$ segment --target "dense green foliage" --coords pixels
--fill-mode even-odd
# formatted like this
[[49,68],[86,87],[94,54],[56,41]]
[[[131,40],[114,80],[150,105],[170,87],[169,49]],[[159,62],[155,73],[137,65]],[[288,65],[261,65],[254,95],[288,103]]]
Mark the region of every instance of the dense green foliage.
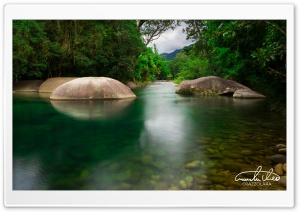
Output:
[[28,79],[45,79],[50,77],[69,76],[102,76],[111,77],[121,81],[136,81],[140,82],[151,81],[158,79],[166,79],[175,78],[175,82],[212,75],[234,80],[245,85],[270,97],[275,97],[284,103],[286,94],[286,21],[282,20],[185,20],[186,26],[184,30],[188,38],[192,38],[196,41],[194,45],[186,47],[172,60],[168,61],[157,53],[157,49],[146,48],[147,44],[156,39],[164,32],[169,29],[173,29],[183,21],[175,20],[113,20],[91,20],[87,21],[73,20],[14,20],[13,25],[13,81]]
[[[168,67],[160,56],[151,50],[147,49],[143,41],[141,32],[138,30],[136,21],[132,20],[108,21],[109,20],[93,21],[67,20],[44,21],[26,20],[18,20],[13,22],[13,78],[15,82],[24,79],[46,79],[50,77],[77,76],[104,76],[113,78],[121,81],[136,80],[140,80],[151,81],[158,78],[164,78],[168,73]],[[140,61],[145,55],[149,60],[149,65]]]
[[153,81],[159,79],[166,79],[170,74],[170,70],[168,65],[168,61],[163,57],[159,55],[155,46],[154,47],[154,53],[151,48],[147,48],[147,50],[139,56],[136,67],[136,77],[137,81]]
[[176,76],[176,82],[178,83],[184,80],[192,79],[212,75],[234,80],[259,91],[270,97],[276,96],[284,101],[285,97],[286,77],[286,21],[261,21],[257,20],[253,21],[236,21],[238,20],[230,21],[222,20],[214,21],[186,21],[188,26],[185,30],[188,38],[192,38],[197,41],[193,47],[185,50],[174,58],[170,64],[172,74]]

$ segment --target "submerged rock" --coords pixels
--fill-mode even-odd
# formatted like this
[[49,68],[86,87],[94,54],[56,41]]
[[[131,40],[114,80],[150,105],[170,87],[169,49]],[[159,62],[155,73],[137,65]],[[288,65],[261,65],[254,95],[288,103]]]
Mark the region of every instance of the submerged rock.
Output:
[[227,152],[223,152],[223,154],[224,156],[236,159],[240,159],[244,157],[244,156],[241,155],[241,154],[229,151],[225,151]]
[[285,155],[277,154],[272,156],[271,155],[270,160],[271,164],[286,163],[286,157]]
[[181,94],[205,95],[218,95],[233,94],[236,90],[243,89],[248,89],[247,87],[234,81],[224,79],[219,77],[213,76],[209,76],[207,77],[203,77],[193,80],[184,81],[182,82],[177,86],[176,93]]
[[286,148],[282,148],[277,151],[282,154],[286,154]]
[[240,153],[243,155],[248,155],[246,156],[253,155],[254,154],[252,150],[246,149],[243,150],[242,149]]
[[179,185],[180,183],[180,188],[184,190],[188,188],[188,187],[187,183],[183,180],[180,180]]
[[284,173],[283,164],[280,163],[276,165],[274,169],[276,174],[280,175],[281,177]]
[[172,186],[168,189],[171,190],[178,190],[180,189],[176,186]]
[[188,182],[192,183],[193,181],[193,177],[191,176],[187,176],[186,178],[185,176],[185,181]]
[[286,148],[286,145],[284,144],[277,144],[276,147],[277,149]]
[[234,98],[265,98],[265,96],[254,91],[250,89],[238,89],[240,90],[236,90],[233,95]]
[[199,179],[197,182],[197,184],[202,185],[210,185],[213,183],[209,180],[205,179]]
[[188,169],[196,169],[200,168],[201,164],[202,163],[198,160],[196,160],[192,162],[185,165],[185,168]]
[[53,77],[55,78],[50,78],[43,82],[40,86],[38,91],[41,93],[49,93],[53,92],[56,88],[63,84],[72,80],[77,79],[77,77]]
[[283,164],[283,169],[285,173],[287,172],[287,168],[286,164],[287,163]]
[[225,186],[218,184],[215,186],[215,190],[226,190]]
[[38,92],[40,85],[44,82],[41,80],[23,80],[25,81],[21,81],[13,83],[13,91],[16,92]]
[[54,90],[51,95],[49,99],[58,100],[71,100],[94,99],[114,99],[131,98],[135,98],[136,96],[131,90],[131,89],[122,83],[116,80],[110,78],[104,77],[84,77],[82,78],[75,79],[61,85]]
[[281,186],[286,187],[286,176],[281,176],[279,181],[278,182]]

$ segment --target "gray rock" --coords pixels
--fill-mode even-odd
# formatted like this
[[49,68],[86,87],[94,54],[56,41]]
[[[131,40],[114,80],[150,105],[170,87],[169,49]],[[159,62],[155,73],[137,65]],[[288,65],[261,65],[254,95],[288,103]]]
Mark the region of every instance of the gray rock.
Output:
[[63,84],[72,80],[77,79],[77,77],[55,77],[53,78],[49,78],[43,82],[40,86],[38,91],[41,93],[49,93],[53,92],[56,88]]
[[281,177],[284,173],[283,166],[284,165],[280,163],[276,165],[274,169],[276,174],[280,175]]
[[281,154],[286,154],[286,148],[281,148],[277,151]]
[[277,144],[276,147],[277,149],[286,148],[286,145],[282,144]]
[[270,160],[271,164],[286,163],[286,157],[285,155],[277,154],[272,156],[271,155]]
[[13,91],[16,92],[38,92],[40,85],[44,82],[41,80],[23,80],[25,81],[21,81],[13,83]]
[[236,90],[233,95],[234,98],[265,98],[265,96],[254,91],[250,89],[238,89],[240,90]]
[[286,176],[281,176],[279,181],[278,182],[281,186],[286,187]]
[[131,98],[135,98],[136,96],[131,90],[131,89],[122,83],[114,79],[109,78],[105,77],[84,77],[82,78],[75,79],[61,85],[54,90],[51,95],[49,99],[56,100],[82,100],[87,99],[85,100],[102,99],[118,99]]
[[194,80],[183,81],[177,86],[176,93],[180,94],[201,95],[216,95],[233,94],[236,90],[243,89],[248,89],[247,87],[243,85],[233,81],[214,76],[210,76],[206,77],[202,77]]

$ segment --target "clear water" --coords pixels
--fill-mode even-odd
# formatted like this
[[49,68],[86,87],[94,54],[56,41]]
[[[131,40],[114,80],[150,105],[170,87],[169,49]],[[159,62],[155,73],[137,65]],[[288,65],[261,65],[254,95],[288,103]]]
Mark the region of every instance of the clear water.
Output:
[[[286,144],[286,124],[285,117],[268,111],[267,100],[235,99],[230,97],[220,96],[201,97],[197,96],[184,96],[175,94],[175,85],[169,82],[159,82],[134,91],[138,98],[131,101],[50,101],[47,94],[41,95],[34,93],[14,94],[13,105],[13,189],[18,190],[180,190],[184,189],[195,190],[218,190],[265,189],[269,190],[284,189],[275,182],[270,186],[244,186],[239,182],[234,181],[235,176],[243,169],[256,169],[259,165],[268,170],[272,167],[269,162],[269,157],[274,154],[274,145],[281,143]],[[196,163],[196,167],[190,166]]]

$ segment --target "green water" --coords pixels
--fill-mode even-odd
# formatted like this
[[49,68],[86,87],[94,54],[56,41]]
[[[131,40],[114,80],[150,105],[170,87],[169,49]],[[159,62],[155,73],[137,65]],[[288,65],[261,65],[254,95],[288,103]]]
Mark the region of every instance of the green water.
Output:
[[192,96],[183,96],[176,94],[174,84],[166,82],[159,82],[134,91],[138,98],[131,101],[81,101],[77,102],[59,101],[49,101],[47,94],[41,95],[36,93],[14,94],[13,105],[13,189],[18,190],[178,190],[186,189],[195,190],[218,190],[265,189],[269,190],[280,189],[286,189],[272,182],[272,186],[244,186],[239,182],[234,181],[236,175],[243,169],[256,169],[259,165],[268,170],[273,167],[269,164],[269,157],[274,154],[274,145],[281,143],[286,144],[286,126],[285,117],[268,111],[267,100],[235,99],[223,96],[200,97]]

